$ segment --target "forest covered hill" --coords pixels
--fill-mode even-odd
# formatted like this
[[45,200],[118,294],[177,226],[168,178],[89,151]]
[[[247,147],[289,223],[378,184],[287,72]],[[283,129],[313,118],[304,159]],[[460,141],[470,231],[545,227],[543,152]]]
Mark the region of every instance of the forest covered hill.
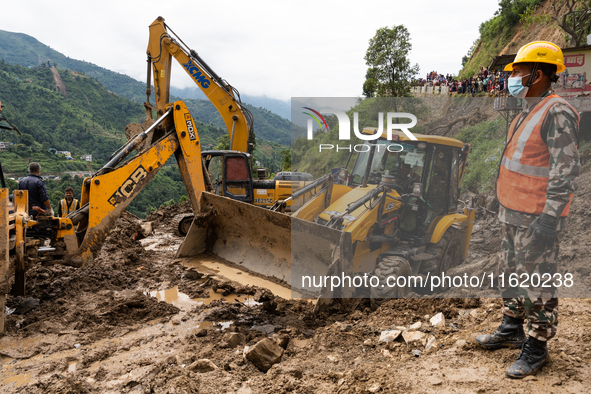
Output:
[[[126,142],[124,131],[126,124],[143,121],[145,113],[142,103],[145,99],[145,85],[131,78],[83,61],[75,60],[63,55],[25,34],[0,31],[0,100],[4,106],[2,114],[19,129],[21,135],[13,131],[0,131],[0,140],[6,147],[0,151],[0,159],[5,173],[12,177],[24,176],[29,162],[36,161],[42,164],[42,174],[61,174],[67,171],[83,174],[93,173],[103,165],[113,152]],[[290,122],[263,108],[246,105],[254,117],[254,129],[257,140],[253,154],[254,162],[275,172],[282,169],[283,152],[290,143]],[[185,192],[179,170],[173,166],[160,172],[128,209],[142,217],[166,201],[178,201]],[[216,109],[207,100],[187,100],[187,104],[193,114],[202,144],[206,149],[222,146],[227,137],[227,131]],[[75,186],[77,177],[70,178],[65,180],[47,180],[48,187],[52,192],[52,199],[58,199],[66,186]],[[74,160],[67,160],[64,156],[53,154],[57,151],[70,151]],[[80,155],[92,155],[92,162],[79,161]],[[11,189],[16,183],[10,182]]]

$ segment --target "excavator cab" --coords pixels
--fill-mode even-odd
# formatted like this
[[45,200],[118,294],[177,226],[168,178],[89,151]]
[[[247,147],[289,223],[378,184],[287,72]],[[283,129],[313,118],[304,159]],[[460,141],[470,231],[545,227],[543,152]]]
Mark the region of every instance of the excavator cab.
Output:
[[202,156],[205,167],[210,177],[214,194],[231,198],[232,199],[248,203],[253,203],[254,199],[253,190],[253,183],[251,159],[251,155],[243,152],[233,151],[203,151]]
[[458,196],[458,180],[460,168],[464,163],[467,156],[463,154],[463,147],[419,141],[390,141],[381,139],[374,142],[366,142],[358,156],[348,182],[349,187],[377,185],[383,182],[390,184],[392,189],[401,195],[405,195],[406,199],[400,221],[401,234],[408,238],[416,238],[418,243],[423,238],[433,233],[435,223],[445,215],[456,212]]

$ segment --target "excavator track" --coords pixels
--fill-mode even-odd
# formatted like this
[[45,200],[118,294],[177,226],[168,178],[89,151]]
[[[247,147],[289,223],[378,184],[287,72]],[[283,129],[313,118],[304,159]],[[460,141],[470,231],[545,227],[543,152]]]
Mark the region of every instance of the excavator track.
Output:
[[193,213],[186,213],[182,214],[178,214],[172,218],[172,223],[174,234],[179,237],[185,237],[189,231],[192,221],[193,223],[194,215]]

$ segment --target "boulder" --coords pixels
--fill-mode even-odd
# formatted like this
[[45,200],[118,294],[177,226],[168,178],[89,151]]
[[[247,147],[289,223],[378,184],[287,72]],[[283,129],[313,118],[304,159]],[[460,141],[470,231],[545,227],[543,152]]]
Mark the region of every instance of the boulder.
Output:
[[406,331],[402,333],[402,335],[406,343],[410,345],[411,344],[420,343],[424,345],[426,344],[426,334],[423,333],[419,331]]
[[283,354],[283,350],[276,342],[269,338],[265,338],[256,344],[247,351],[245,355],[247,359],[251,361],[257,368],[263,372],[265,372],[275,364],[280,361]]
[[378,341],[379,342],[386,342],[384,343],[390,342],[395,340],[399,337],[402,332],[399,330],[387,330],[382,332]]
[[445,318],[443,314],[444,313],[439,313],[435,315],[430,319],[430,321],[431,325],[435,327],[444,327],[445,325]]

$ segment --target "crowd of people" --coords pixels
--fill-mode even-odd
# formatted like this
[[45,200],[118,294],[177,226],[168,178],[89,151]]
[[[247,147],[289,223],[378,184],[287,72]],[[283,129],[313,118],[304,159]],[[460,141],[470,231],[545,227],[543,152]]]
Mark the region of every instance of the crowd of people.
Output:
[[478,74],[468,78],[464,78],[460,79],[449,74],[440,74],[436,71],[432,71],[426,74],[426,78],[419,78],[417,82],[416,86],[426,86],[433,87],[441,93],[441,86],[448,86],[448,95],[459,94],[470,94],[474,96],[480,93],[484,93],[489,96],[508,96],[508,90],[507,81],[510,73],[502,71],[492,71],[487,68],[481,66]]

